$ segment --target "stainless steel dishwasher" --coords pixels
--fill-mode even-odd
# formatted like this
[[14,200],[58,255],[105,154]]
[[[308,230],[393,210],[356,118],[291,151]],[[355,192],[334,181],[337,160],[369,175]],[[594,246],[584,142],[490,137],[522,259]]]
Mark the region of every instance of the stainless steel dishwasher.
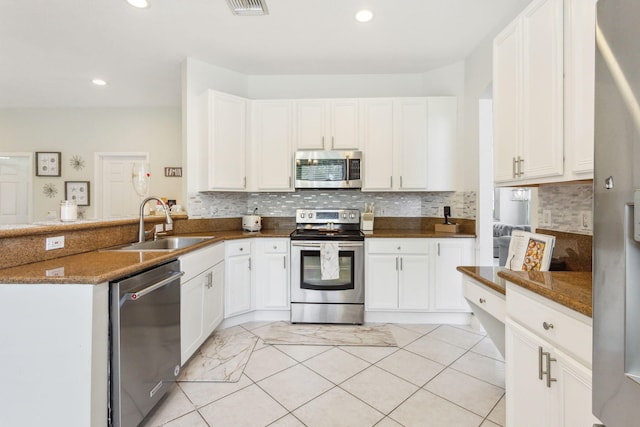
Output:
[[184,273],[180,271],[180,262],[175,260],[132,276],[110,283],[110,398],[109,425],[117,427],[137,426],[159,401],[174,382],[180,370],[180,278]]

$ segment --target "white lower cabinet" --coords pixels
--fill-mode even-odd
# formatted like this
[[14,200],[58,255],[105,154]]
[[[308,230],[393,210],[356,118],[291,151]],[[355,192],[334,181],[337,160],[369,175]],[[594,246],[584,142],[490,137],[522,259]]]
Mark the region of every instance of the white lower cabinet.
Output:
[[251,278],[252,262],[252,239],[247,239],[238,241],[229,241],[225,242],[226,257],[225,282],[225,318],[251,311],[253,306],[252,299],[252,282]]
[[429,253],[428,242],[424,239],[369,239],[364,241],[366,246],[365,275],[365,292],[367,309],[398,310],[427,310],[429,306],[428,292],[429,274]]
[[185,363],[223,320],[224,258],[224,244],[220,243],[185,255],[180,257],[181,267],[185,274],[181,282],[181,328],[180,332],[181,346],[181,364]]
[[434,267],[433,294],[433,309],[440,311],[470,311],[469,307],[464,297],[463,280],[462,274],[455,269],[459,266],[473,265],[473,243],[474,239],[460,238],[450,238],[448,239],[433,239],[431,244],[435,246]]
[[256,309],[260,310],[289,309],[289,239],[283,238],[273,239],[272,238],[256,239],[254,246],[255,260],[254,265],[256,296]]
[[473,239],[456,238],[444,239],[417,238],[403,239],[370,238],[366,240],[365,276],[366,298],[366,308],[370,311],[382,310],[435,312],[470,312],[463,293],[463,277],[455,268],[461,265],[469,265],[473,263]]
[[506,422],[508,426],[537,427],[560,427],[591,426],[599,421],[592,415],[591,394],[591,340],[589,319],[577,313],[573,316],[567,310],[550,301],[546,304],[543,298],[508,283],[507,291],[506,350],[506,391],[507,405]]

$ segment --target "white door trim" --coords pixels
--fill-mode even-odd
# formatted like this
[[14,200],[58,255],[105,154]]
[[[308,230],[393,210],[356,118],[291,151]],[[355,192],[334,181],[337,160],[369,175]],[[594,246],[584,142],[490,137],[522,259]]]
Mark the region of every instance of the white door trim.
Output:
[[33,197],[34,193],[33,189],[34,163],[34,154],[31,152],[0,152],[0,157],[18,157],[27,159],[27,167],[26,171],[27,181],[27,219],[26,223],[32,223],[33,219],[34,205],[35,201]]

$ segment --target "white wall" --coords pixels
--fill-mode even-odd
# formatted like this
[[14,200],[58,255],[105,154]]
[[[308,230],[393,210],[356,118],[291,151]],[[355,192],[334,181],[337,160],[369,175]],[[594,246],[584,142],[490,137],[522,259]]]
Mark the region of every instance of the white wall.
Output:
[[[154,107],[150,108],[68,108],[46,109],[0,109],[0,137],[3,152],[48,151],[62,152],[61,177],[33,177],[34,221],[45,221],[47,211],[58,211],[60,200],[64,200],[64,181],[89,181],[91,191],[94,178],[94,152],[149,152],[152,171],[150,194],[181,200],[181,178],[164,178],[164,167],[181,165],[181,126],[179,109],[172,107]],[[80,156],[85,162],[85,167],[79,171],[72,168],[69,163],[71,156]],[[41,188],[48,183],[54,184],[58,192],[53,198],[45,197]],[[86,212],[86,218],[94,218],[95,194],[91,193],[91,205]]]

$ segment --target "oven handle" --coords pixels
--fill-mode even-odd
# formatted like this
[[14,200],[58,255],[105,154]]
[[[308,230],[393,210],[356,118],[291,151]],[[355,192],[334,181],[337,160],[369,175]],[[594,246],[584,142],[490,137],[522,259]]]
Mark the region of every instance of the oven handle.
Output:
[[[361,242],[354,243],[352,242],[339,242],[338,245],[339,248],[348,248],[363,247],[363,243]],[[295,242],[291,242],[292,247],[293,246],[307,247],[316,248],[320,248],[321,244],[322,243],[313,243]]]

